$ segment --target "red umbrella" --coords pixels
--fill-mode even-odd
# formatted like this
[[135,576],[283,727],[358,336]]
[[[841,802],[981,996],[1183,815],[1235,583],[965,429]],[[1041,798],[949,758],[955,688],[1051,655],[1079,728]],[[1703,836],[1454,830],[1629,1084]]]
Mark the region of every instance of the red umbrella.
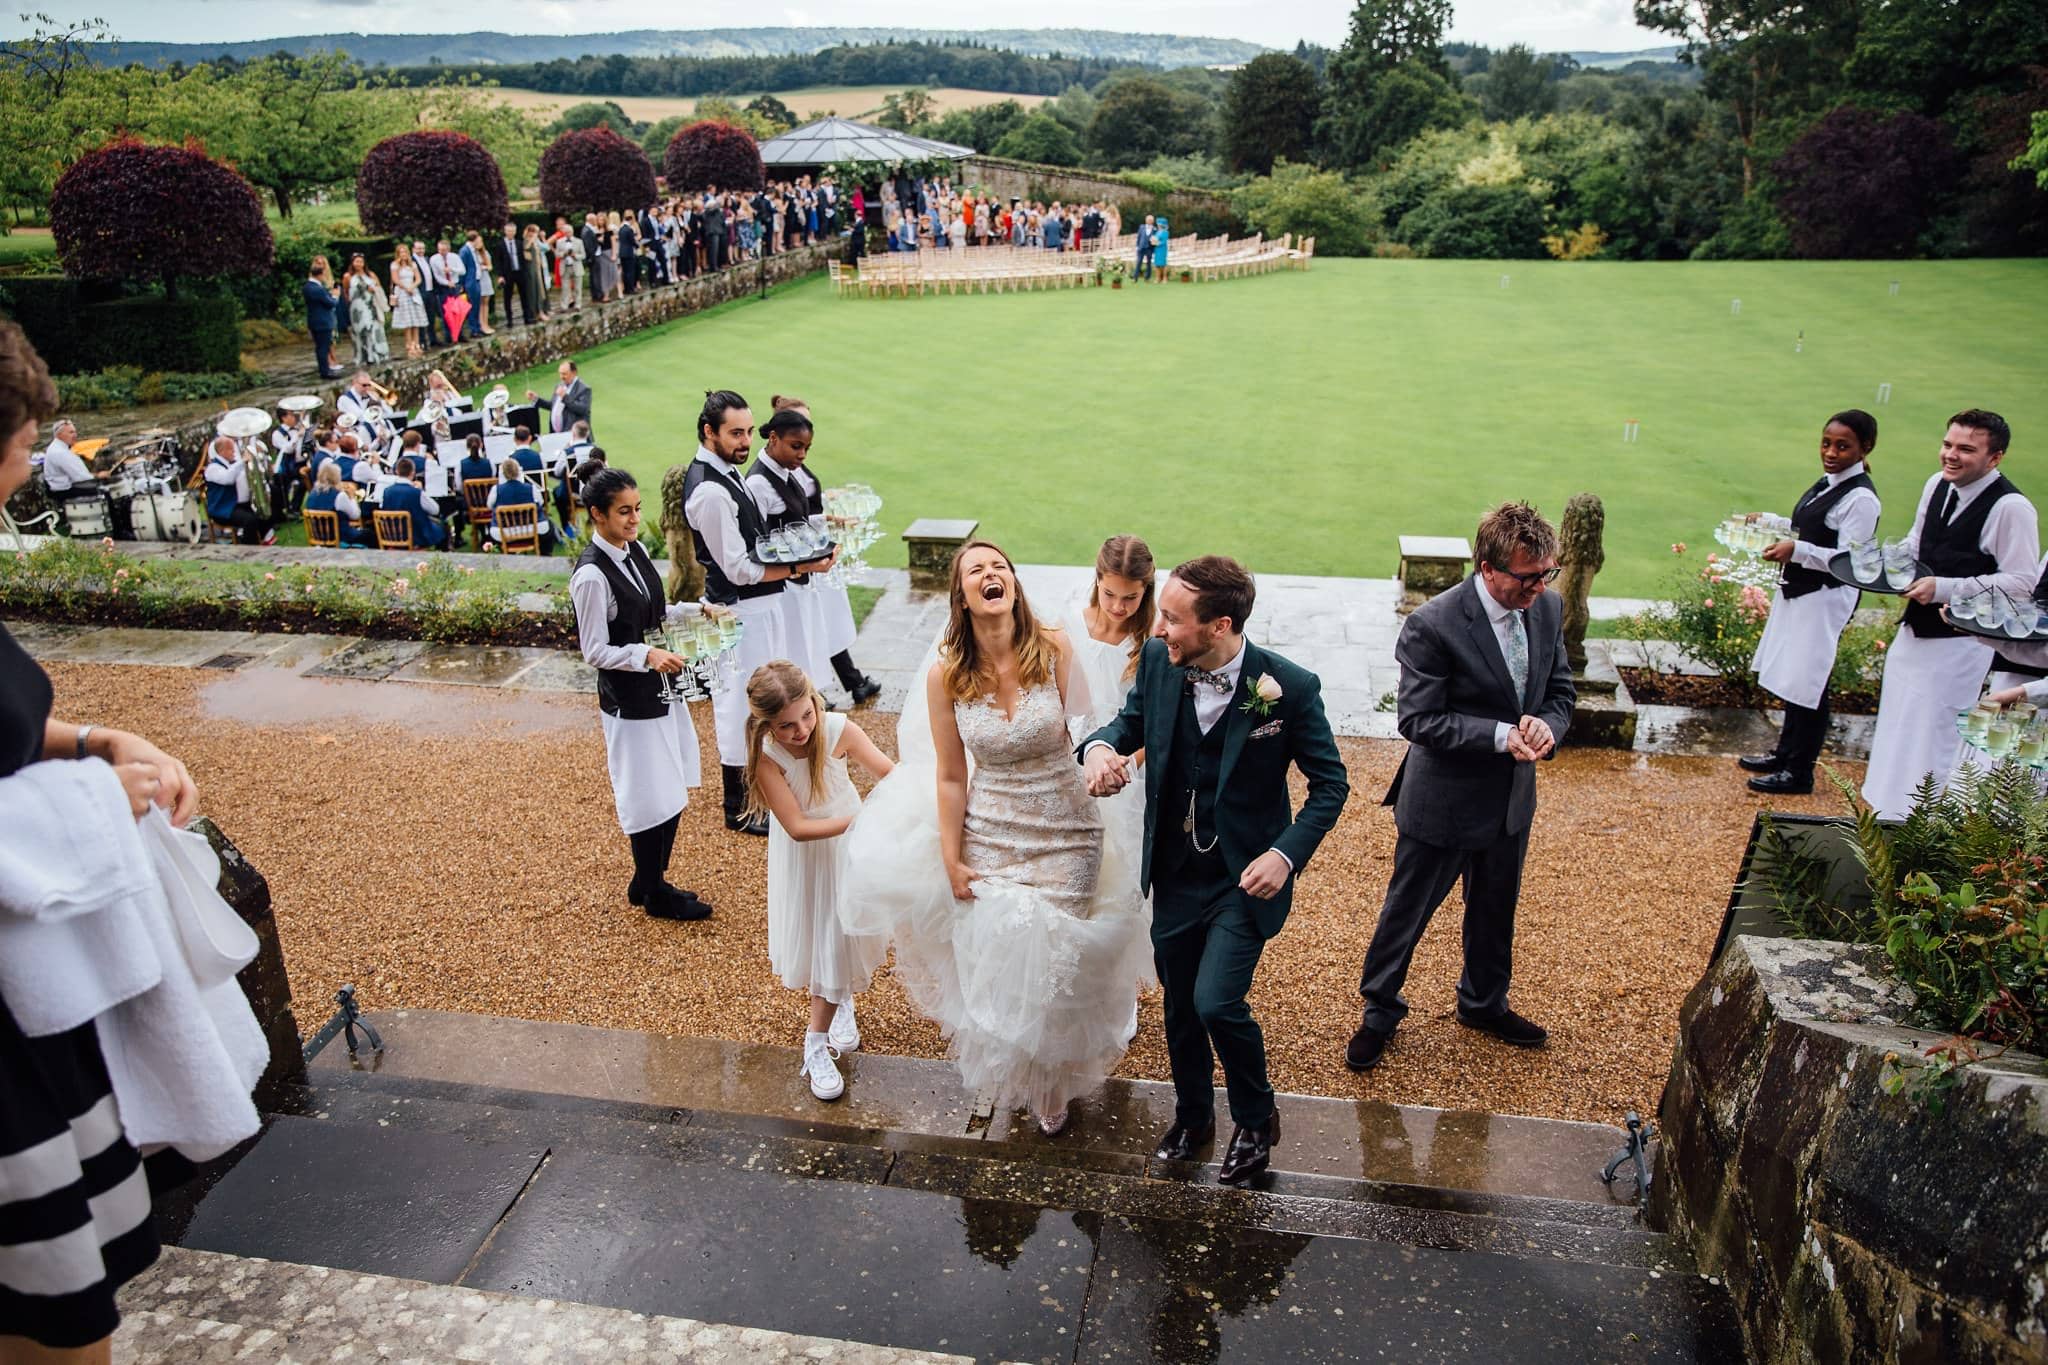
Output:
[[455,340],[460,338],[463,323],[472,310],[470,303],[465,294],[457,292],[448,296],[443,303],[443,312],[450,340]]

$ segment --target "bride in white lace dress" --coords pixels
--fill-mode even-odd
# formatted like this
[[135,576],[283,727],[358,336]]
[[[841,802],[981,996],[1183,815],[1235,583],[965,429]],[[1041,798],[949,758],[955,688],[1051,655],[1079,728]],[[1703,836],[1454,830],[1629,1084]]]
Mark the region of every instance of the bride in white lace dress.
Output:
[[954,558],[950,623],[922,688],[923,718],[915,688],[899,727],[900,766],[873,793],[847,837],[852,884],[842,909],[852,932],[887,932],[894,938],[897,976],[921,1011],[942,1025],[966,1086],[1004,1106],[1028,1105],[1048,1135],[1064,1128],[1069,1101],[1096,1088],[1124,1054],[1138,981],[1149,973],[1150,946],[1134,869],[1120,850],[1105,850],[1100,814],[1085,788],[1066,718],[1088,716],[1087,686],[1065,633],[1036,623],[1006,555],[994,545],[973,541]]

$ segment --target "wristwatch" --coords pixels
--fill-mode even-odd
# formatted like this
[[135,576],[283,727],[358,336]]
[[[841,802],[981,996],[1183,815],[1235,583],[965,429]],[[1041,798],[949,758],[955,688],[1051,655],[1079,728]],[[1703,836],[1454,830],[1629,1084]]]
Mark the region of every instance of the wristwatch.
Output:
[[88,736],[98,727],[92,724],[83,724],[77,730],[75,739],[76,749],[76,758],[83,761],[88,755],[87,746]]

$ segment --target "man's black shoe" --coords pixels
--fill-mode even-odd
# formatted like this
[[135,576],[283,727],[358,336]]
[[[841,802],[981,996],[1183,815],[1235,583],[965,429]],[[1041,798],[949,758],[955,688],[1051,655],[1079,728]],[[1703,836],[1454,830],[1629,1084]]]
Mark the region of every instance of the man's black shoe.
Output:
[[1219,1172],[1219,1180],[1228,1185],[1241,1183],[1269,1166],[1272,1149],[1279,1137],[1279,1124],[1277,1111],[1266,1124],[1255,1128],[1235,1127],[1232,1138]]
[[848,689],[854,705],[861,705],[880,695],[882,688],[881,684],[868,676],[862,675],[856,684]]
[[1777,771],[1782,767],[1782,760],[1777,753],[1741,756],[1737,760],[1739,767],[1746,771],[1757,773],[1769,773]]
[[1750,778],[1747,783],[1749,789],[1756,792],[1775,795],[1803,795],[1813,792],[1813,782],[1811,776],[1801,780],[1788,770],[1777,770],[1762,776]]
[[1154,1153],[1155,1160],[1182,1162],[1199,1160],[1201,1151],[1213,1141],[1216,1132],[1213,1121],[1199,1128],[1177,1119],[1160,1141]]
[[1392,1030],[1383,1031],[1375,1030],[1362,1022],[1349,1041],[1345,1051],[1345,1063],[1350,1070],[1362,1072],[1371,1069],[1378,1063],[1392,1035]]
[[1510,1045],[1527,1048],[1542,1047],[1547,1040],[1547,1030],[1511,1010],[1505,1010],[1499,1015],[1483,1018],[1468,1015],[1460,1009],[1457,1015],[1459,1024],[1488,1034]]
[[725,825],[728,830],[756,836],[765,837],[768,832],[768,821],[765,813],[757,813],[750,819],[742,813],[728,813],[725,818]]
[[699,921],[711,916],[713,908],[709,903],[698,899],[694,893],[665,884],[657,890],[645,911],[650,917],[680,921]]

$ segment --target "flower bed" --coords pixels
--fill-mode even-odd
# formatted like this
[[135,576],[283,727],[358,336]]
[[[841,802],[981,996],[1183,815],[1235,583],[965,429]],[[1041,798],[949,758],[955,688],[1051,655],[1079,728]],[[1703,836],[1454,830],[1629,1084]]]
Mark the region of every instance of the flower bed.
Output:
[[189,571],[179,564],[136,559],[118,554],[111,543],[50,540],[33,551],[0,557],[0,612],[14,618],[71,624],[196,629],[266,629],[287,632],[326,632],[459,643],[575,648],[574,623],[567,612],[533,613],[516,608],[516,591],[488,571],[481,573],[432,555],[396,572],[317,566],[282,566],[234,575]]
[[[1678,541],[1670,547],[1681,566],[1659,604],[1623,622],[1617,634],[1674,642],[1692,657],[1715,670],[1718,677],[1683,676],[1654,669],[1622,669],[1632,699],[1643,704],[1764,708],[1778,703],[1757,685],[1752,663],[1774,600],[1768,583],[1777,573],[1776,565],[1711,552],[1693,569],[1687,544]],[[1899,599],[1884,596],[1887,620],[1873,624],[1850,623],[1840,638],[1829,686],[1831,705],[1840,714],[1875,714],[1884,653],[1896,628]]]

